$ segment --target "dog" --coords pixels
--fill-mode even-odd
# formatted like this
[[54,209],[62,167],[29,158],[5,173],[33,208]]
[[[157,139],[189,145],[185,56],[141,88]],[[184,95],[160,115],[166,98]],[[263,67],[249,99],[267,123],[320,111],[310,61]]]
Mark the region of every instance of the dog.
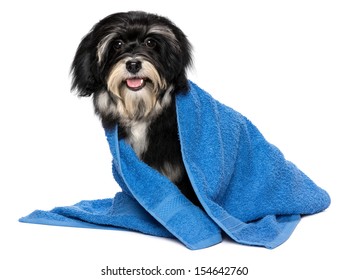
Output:
[[192,47],[185,34],[173,23],[167,18],[158,15],[137,11],[117,13],[108,16],[94,25],[90,31],[82,40],[77,50],[71,67],[72,81],[72,90],[77,92],[79,96],[92,96],[95,112],[100,118],[104,129],[111,129],[117,125],[119,138],[124,139],[130,145],[141,160],[165,176],[176,185],[183,194],[195,205],[201,206],[191,184],[183,162],[179,137],[176,112],[175,96],[179,94],[188,94],[189,88],[187,76],[187,71],[192,64]]

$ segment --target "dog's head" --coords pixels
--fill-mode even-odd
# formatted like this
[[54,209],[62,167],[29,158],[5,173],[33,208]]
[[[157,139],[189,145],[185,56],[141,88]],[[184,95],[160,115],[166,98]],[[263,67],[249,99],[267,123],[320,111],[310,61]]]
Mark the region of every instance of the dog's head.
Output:
[[115,13],[105,18],[95,25],[92,29],[82,40],[77,50],[72,66],[72,74],[73,78],[72,89],[77,89],[79,96],[88,96],[93,95],[96,113],[100,115],[105,124],[118,118],[127,119],[141,118],[150,114],[155,107],[165,105],[168,95],[172,95],[177,92],[184,92],[188,90],[188,82],[186,76],[186,69],[191,63],[191,46],[184,33],[169,20],[163,17],[142,12]]

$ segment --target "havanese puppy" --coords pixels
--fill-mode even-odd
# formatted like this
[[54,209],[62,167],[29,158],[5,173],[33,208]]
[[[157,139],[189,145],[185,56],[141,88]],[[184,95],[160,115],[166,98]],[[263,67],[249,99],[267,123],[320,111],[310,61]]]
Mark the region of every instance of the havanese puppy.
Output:
[[93,96],[93,101],[96,114],[100,117],[103,125],[106,129],[118,126],[119,137],[125,139],[132,147],[139,158],[144,162],[161,173],[174,183],[187,198],[195,204],[200,205],[192,188],[182,160],[176,113],[175,94],[186,94],[189,88],[186,71],[191,64],[191,46],[184,33],[168,19],[157,15],[136,11],[138,12],[117,13],[109,16],[98,22],[82,40],[78,48],[72,64],[72,89],[77,91],[79,96]]

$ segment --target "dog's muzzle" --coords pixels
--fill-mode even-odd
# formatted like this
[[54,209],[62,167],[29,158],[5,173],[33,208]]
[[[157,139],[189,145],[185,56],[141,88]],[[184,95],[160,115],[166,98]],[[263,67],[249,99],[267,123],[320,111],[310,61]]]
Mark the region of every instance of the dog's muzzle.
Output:
[[127,57],[117,62],[111,70],[107,80],[107,87],[110,92],[122,99],[124,99],[128,92],[136,92],[142,94],[142,95],[147,92],[157,96],[159,92],[167,88],[167,84],[165,80],[161,78],[161,77],[154,65],[147,60],[141,58],[135,57]]
[[135,77],[129,78],[125,80],[126,85],[130,90],[137,91],[141,89],[146,85],[147,79],[142,77],[137,77],[137,73],[142,69],[142,62],[138,60],[134,60],[134,59],[126,62],[126,68],[128,72],[134,75],[136,75]]

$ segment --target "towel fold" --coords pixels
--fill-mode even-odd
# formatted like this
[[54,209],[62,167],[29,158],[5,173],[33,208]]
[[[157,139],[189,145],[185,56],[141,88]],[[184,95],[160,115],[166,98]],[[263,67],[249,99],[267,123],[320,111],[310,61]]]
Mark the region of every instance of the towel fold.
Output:
[[112,169],[114,177],[122,189],[113,199],[82,201],[72,206],[55,208],[50,211],[37,211],[19,220],[23,222],[67,226],[116,229],[120,228],[137,231],[151,235],[176,238],[190,249],[201,249],[222,242],[221,234],[222,230],[235,241],[242,244],[263,246],[269,248],[275,248],[287,240],[304,214],[312,214],[322,211],[330,205],[330,196],[311,180],[293,164],[285,159],[282,153],[265,139],[255,126],[246,118],[237,112],[213,99],[210,95],[190,81],[190,93],[176,95],[176,101],[179,135],[184,163],[192,185],[204,209],[197,208],[180,192],[176,186],[165,177],[138,159],[131,147],[123,140],[118,139],[117,127],[105,131],[113,158]]

